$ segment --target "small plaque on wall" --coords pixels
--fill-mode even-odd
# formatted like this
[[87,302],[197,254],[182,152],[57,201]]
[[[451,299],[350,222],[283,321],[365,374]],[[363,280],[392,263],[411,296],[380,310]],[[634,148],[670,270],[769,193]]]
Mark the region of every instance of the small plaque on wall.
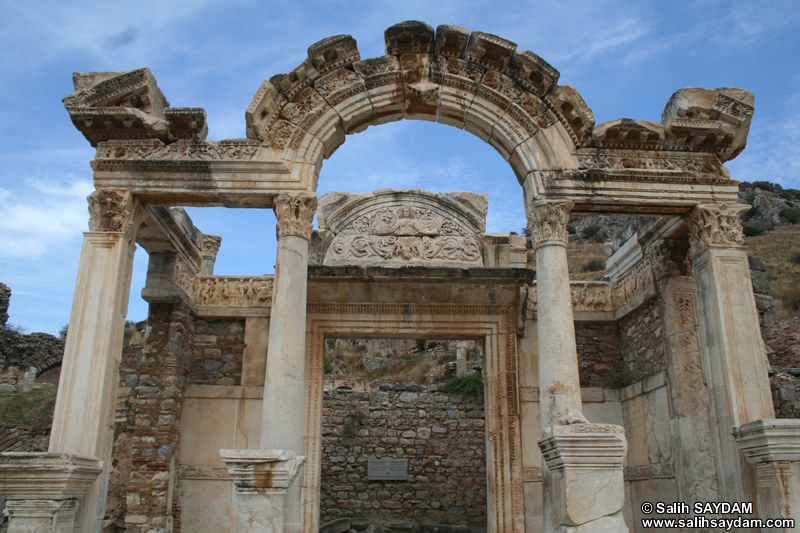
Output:
[[368,480],[401,480],[406,481],[408,478],[408,459],[368,459]]

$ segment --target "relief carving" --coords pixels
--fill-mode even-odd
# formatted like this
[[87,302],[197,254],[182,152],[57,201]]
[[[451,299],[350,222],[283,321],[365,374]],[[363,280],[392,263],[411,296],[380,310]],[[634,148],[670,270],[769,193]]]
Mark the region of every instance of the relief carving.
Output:
[[566,246],[568,242],[568,231],[567,227],[570,211],[574,205],[572,201],[564,200],[560,201],[537,201],[528,209],[527,214],[528,223],[534,248],[550,243],[556,243]]
[[[572,306],[574,312],[590,312],[615,311],[613,295],[613,288],[611,284],[607,282],[574,282],[570,284]],[[534,285],[528,293],[527,304],[528,311],[537,311],[537,292]]]
[[645,151],[633,150],[594,150],[589,153],[582,153],[578,154],[579,170],[614,170],[637,169],[657,171],[692,172],[728,177],[728,173],[716,156],[711,154],[686,154],[672,153],[668,155]]
[[471,263],[475,266],[482,266],[482,258],[478,244],[474,236],[470,235],[452,219],[420,207],[402,206],[400,207],[386,207],[360,217],[342,229],[334,239],[329,249],[326,264],[340,264],[351,263],[355,260],[372,259],[414,261],[432,261],[436,260]]
[[132,238],[134,200],[131,191],[96,190],[87,197],[90,215],[89,224],[90,231],[115,232],[125,233],[129,239]]
[[193,272],[182,257],[178,256],[176,259],[173,274],[174,283],[179,286],[187,295],[192,295],[194,291],[194,285],[196,272]]
[[156,139],[123,141],[118,140],[99,142],[97,148],[95,160],[169,160],[250,160],[257,154],[260,144],[259,140],[243,139],[233,139],[216,142],[190,139],[183,139],[167,145]]
[[739,218],[742,213],[750,208],[750,205],[738,204],[702,204],[696,206],[686,218],[690,232],[690,243],[695,254],[704,246],[744,246],[744,236],[742,226]]
[[613,294],[614,302],[617,308],[621,307],[629,302],[637,295],[644,292],[649,287],[654,286],[655,279],[652,267],[652,258],[647,256],[642,261],[614,282],[613,287]]
[[297,236],[309,240],[311,235],[312,227],[312,222],[316,211],[317,203],[316,195],[303,192],[295,194],[282,193],[277,196],[274,201],[275,205],[274,209],[278,220],[277,233],[279,239],[284,236]]
[[273,276],[255,277],[236,277],[202,276],[196,278],[193,289],[194,299],[196,305],[217,307],[260,308],[271,307],[273,288]]

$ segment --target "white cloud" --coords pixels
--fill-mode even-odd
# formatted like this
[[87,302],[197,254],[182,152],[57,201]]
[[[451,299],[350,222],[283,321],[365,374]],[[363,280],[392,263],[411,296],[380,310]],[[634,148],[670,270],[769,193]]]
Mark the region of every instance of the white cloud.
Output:
[[[797,148],[800,142],[800,74],[796,74],[792,81],[792,88],[783,106],[783,112],[770,113],[764,118],[760,118],[757,106],[746,149],[737,158],[726,164],[730,168],[732,178],[742,181],[769,181],[779,183],[785,188],[793,188],[800,189],[800,153]],[[780,117],[777,121],[773,117]]]
[[29,259],[35,259],[49,253],[51,249],[59,247],[80,237],[82,231],[86,231],[88,217],[85,198],[94,188],[89,180],[74,180],[65,185],[54,182],[37,181],[15,191],[0,189],[0,209],[5,215],[0,220],[0,231],[3,235],[4,246],[0,247],[0,256],[8,256]]

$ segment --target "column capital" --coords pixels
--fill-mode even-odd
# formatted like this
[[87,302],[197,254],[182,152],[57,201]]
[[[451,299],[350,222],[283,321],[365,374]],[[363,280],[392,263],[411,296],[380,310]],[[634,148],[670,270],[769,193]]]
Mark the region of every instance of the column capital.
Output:
[[284,236],[297,236],[310,241],[313,219],[317,206],[317,197],[314,193],[300,192],[298,193],[281,193],[275,197],[274,202],[275,213],[278,220],[277,231],[278,240]]
[[213,261],[215,261],[219,250],[221,245],[222,237],[214,235],[208,235],[204,234],[202,241],[202,251],[201,256],[204,258],[209,258]]
[[90,212],[89,227],[90,231],[97,232],[111,232],[124,233],[128,239],[132,240],[134,235],[135,200],[131,191],[107,190],[96,190],[87,197],[89,214]]
[[540,200],[535,202],[528,208],[527,213],[528,224],[534,249],[541,246],[555,244],[564,246],[568,245],[568,231],[567,227],[571,210],[575,203],[568,200]]
[[744,247],[744,237],[742,225],[739,219],[741,213],[751,208],[747,204],[698,204],[688,215],[686,219],[690,232],[690,241],[693,253],[696,254],[708,247]]

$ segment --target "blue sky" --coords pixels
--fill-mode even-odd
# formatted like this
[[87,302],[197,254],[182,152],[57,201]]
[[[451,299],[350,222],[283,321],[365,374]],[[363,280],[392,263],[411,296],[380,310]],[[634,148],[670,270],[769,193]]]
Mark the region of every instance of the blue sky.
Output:
[[[209,140],[245,137],[244,110],[262,81],[299,65],[311,44],[330,35],[351,34],[358,41],[362,59],[384,54],[383,30],[399,21],[420,19],[434,26],[449,24],[496,34],[538,54],[561,72],[560,83],[574,85],[594,112],[597,123],[624,117],[658,122],[669,96],[680,87],[742,87],[756,93],[756,109],[746,150],[728,165],[734,180],[769,180],[794,189],[800,187],[800,3],[793,0],[754,1],[700,0],[692,2],[606,1],[511,2],[351,1],[206,1],[200,0],[117,2],[0,0],[0,280],[13,288],[10,322],[33,331],[57,332],[68,320],[83,231],[87,230],[86,196],[93,190],[89,163],[95,152],[71,124],[60,100],[72,91],[72,71],[125,71],[148,65],[173,107],[204,107],[208,114]],[[467,133],[444,125],[405,121],[371,128],[350,138],[321,169],[319,194],[334,190],[361,192],[388,187],[489,192],[491,202],[486,231],[518,231],[525,224],[521,190],[506,162],[488,145]],[[191,216],[202,231],[223,236],[216,274],[271,274],[275,257],[274,214],[269,210],[190,209]],[[147,306],[138,296],[144,283],[147,254],[137,251],[128,318],[145,319]]]

